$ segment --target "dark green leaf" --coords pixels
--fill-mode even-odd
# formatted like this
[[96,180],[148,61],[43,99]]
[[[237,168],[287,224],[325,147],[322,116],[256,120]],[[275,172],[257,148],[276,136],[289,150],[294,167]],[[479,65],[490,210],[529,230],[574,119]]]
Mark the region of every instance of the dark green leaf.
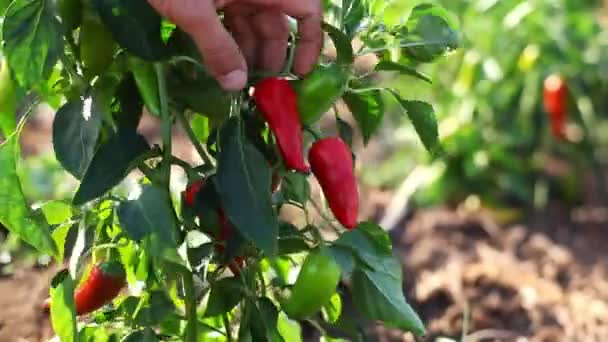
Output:
[[51,321],[54,331],[62,341],[76,341],[77,335],[76,316],[75,309],[74,296],[75,282],[67,271],[62,271],[53,279],[50,291],[51,297]]
[[307,176],[303,174],[294,172],[290,172],[285,175],[281,188],[285,199],[294,201],[303,205],[307,203],[310,196],[310,187],[308,181]]
[[344,101],[348,106],[354,117],[358,123],[363,135],[364,143],[367,144],[380,125],[384,116],[384,104],[380,90],[372,90],[370,91],[357,93],[351,92],[346,92],[343,97]]
[[[382,259],[383,257],[392,255],[392,250],[390,240],[387,233],[378,226],[372,223],[364,222],[359,225],[357,229],[344,233],[339,239],[335,241],[335,247],[341,247],[351,251],[360,260],[373,269],[382,267]],[[343,255],[339,255],[339,250],[335,250],[333,254],[339,263],[341,258],[343,262],[348,262]]]
[[117,109],[113,114],[118,130],[126,130],[135,131],[139,125],[143,112],[142,110],[143,102],[138,90],[135,80],[132,74],[127,74],[118,87],[115,95],[116,99],[116,105]]
[[350,248],[341,247],[338,245],[334,245],[329,248],[330,255],[331,254],[336,262],[340,267],[342,275],[347,278],[351,277],[353,271],[355,266],[355,260],[353,256],[354,252]]
[[257,247],[261,249],[269,256],[275,255],[277,249],[278,222],[272,206],[270,190],[271,184],[271,173],[269,165],[261,153],[250,143],[244,137],[241,130],[241,120],[235,117],[226,122],[222,130],[217,175],[214,180],[222,201],[223,207],[229,219],[243,235],[254,242]]
[[25,88],[29,88],[47,79],[50,75],[63,49],[62,28],[61,24],[54,15],[53,2],[49,0],[16,0],[11,3],[5,15],[2,29],[3,49],[7,56],[10,68],[13,72],[18,83]]
[[423,335],[425,332],[424,325],[416,313],[406,301],[403,295],[401,269],[400,264],[391,256],[382,258],[383,268],[376,270],[371,270],[365,267],[357,267],[353,275],[353,300],[357,309],[369,319],[381,321],[390,326],[413,332],[417,335]]
[[351,147],[352,150],[353,140],[353,133],[354,135],[353,129],[348,123],[338,117],[336,117],[337,126],[339,135],[342,140],[347,143],[349,147]]
[[279,242],[278,240],[279,248],[279,255],[283,255],[296,253],[304,251],[310,248],[305,239],[304,235],[293,225],[285,222],[281,222],[279,226]]
[[211,287],[211,291],[209,295],[209,298],[205,312],[204,317],[210,317],[220,315],[230,311],[243,299],[243,291],[240,278],[232,277],[230,278],[224,278],[214,283]]
[[251,325],[252,331],[252,335],[254,336],[254,340],[259,341],[265,340],[271,342],[280,342],[284,341],[277,328],[278,315],[279,313],[276,307],[268,297],[259,298],[257,305],[257,310],[253,310],[252,317],[254,324]]
[[440,144],[437,121],[433,107],[428,103],[421,101],[403,100],[400,95],[391,90],[391,92],[396,98],[407,114],[422,142],[426,149],[433,155],[441,154],[442,149]]
[[149,151],[149,147],[145,139],[140,135],[132,131],[120,131],[102,144],[96,152],[88,167],[73,201],[74,205],[81,205],[104,194],[122,181],[129,171],[136,166],[132,163],[143,154]]
[[361,0],[342,0],[341,13],[342,11],[342,22],[344,29],[346,33],[349,37],[354,37],[359,29],[364,18],[366,14],[366,10],[364,5]]
[[111,31],[114,38],[118,43],[130,53],[143,59],[150,61],[157,61],[167,57],[167,50],[161,36],[161,18],[154,9],[150,6],[146,0],[93,0],[94,5],[107,28]]
[[446,53],[458,47],[459,43],[459,37],[456,31],[453,30],[448,22],[443,18],[434,14],[428,14],[429,5],[420,5],[413,9],[412,13],[405,29],[400,38],[401,44],[404,48],[405,53],[416,60],[422,62],[430,62]]
[[144,241],[144,247],[148,255],[161,258],[181,265],[182,261],[177,254],[177,228],[172,207],[170,203],[170,198],[160,189],[152,185],[144,187],[140,197],[136,200],[128,201],[121,204],[117,211],[121,226],[131,239],[138,241]]
[[431,84],[432,84],[430,77],[418,71],[413,67],[403,64],[396,63],[388,60],[384,60],[376,64],[375,71],[393,71],[398,72],[403,75],[407,75],[415,77]]
[[350,65],[354,63],[354,52],[351,43],[351,39],[341,31],[333,26],[327,23],[323,23],[323,29],[327,32],[329,36],[332,40],[336,48],[337,52],[337,60],[338,64],[346,65]]
[[53,145],[56,157],[63,167],[75,177],[79,180],[83,176],[90,162],[93,157],[99,133],[102,123],[103,109],[100,103],[92,97],[84,99],[79,99],[67,103],[58,110],[54,119],[53,126]]
[[175,78],[169,78],[169,85],[170,95],[174,101],[199,114],[203,115],[216,122],[221,122],[229,115],[231,95],[221,88],[216,80],[203,73],[197,72],[195,79]]
[[12,137],[0,145],[0,190],[0,223],[6,227],[10,232],[34,247],[39,251],[48,255],[57,256],[57,252],[55,244],[51,236],[51,232],[48,226],[41,217],[34,215],[28,205],[22,191],[20,181],[16,171],[17,167],[17,158],[19,154],[18,135],[16,132]]

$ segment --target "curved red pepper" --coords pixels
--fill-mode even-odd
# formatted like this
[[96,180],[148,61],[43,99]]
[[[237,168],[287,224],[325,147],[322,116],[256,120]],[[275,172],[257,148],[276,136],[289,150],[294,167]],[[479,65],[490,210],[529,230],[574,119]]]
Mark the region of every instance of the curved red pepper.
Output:
[[303,153],[303,142],[301,125],[297,102],[297,95],[290,83],[287,80],[279,78],[266,78],[257,84],[255,88],[254,97],[256,104],[263,115],[275,137],[281,153],[287,168],[297,171],[304,172],[308,172],[309,168],[306,164]]
[[333,137],[320,140],[314,143],[309,152],[309,160],[311,165],[312,171],[318,180],[324,193],[330,208],[338,221],[348,229],[354,229],[357,225],[357,220],[359,205],[359,195],[356,180],[353,169],[353,161],[350,149],[346,143],[337,137]]
[[[82,315],[90,313],[100,308],[109,303],[118,296],[121,290],[126,284],[126,277],[123,266],[117,262],[104,262],[93,266],[87,278],[76,290],[74,296],[75,307],[77,315]],[[44,304],[45,311],[50,310],[51,303],[48,298]]]
[[551,130],[554,137],[559,138],[565,138],[565,125],[567,98],[568,89],[564,79],[560,76],[555,74],[549,76],[544,82],[544,105],[545,109],[550,116]]

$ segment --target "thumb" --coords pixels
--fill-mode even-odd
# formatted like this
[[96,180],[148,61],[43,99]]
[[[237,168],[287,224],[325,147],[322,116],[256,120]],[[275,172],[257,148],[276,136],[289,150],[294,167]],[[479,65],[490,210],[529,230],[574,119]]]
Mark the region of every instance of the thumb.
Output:
[[167,18],[191,36],[198,48],[209,72],[220,84],[225,90],[234,91],[243,89],[247,82],[247,65],[238,45],[222,23],[211,0],[148,0],[151,6],[157,10],[161,15]]

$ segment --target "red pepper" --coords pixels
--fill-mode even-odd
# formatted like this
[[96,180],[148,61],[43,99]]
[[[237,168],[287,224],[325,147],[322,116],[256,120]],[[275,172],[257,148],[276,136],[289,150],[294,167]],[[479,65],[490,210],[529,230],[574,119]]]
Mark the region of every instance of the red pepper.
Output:
[[312,171],[318,180],[324,193],[330,208],[338,221],[348,229],[354,229],[357,225],[357,220],[359,204],[359,195],[356,180],[353,169],[353,161],[351,152],[347,144],[338,137],[333,137],[320,140],[314,143],[309,152],[309,160],[311,165]]
[[[232,237],[234,233],[232,225],[228,221],[222,208],[217,208],[220,229],[219,232],[215,237],[218,242],[214,246],[214,247],[218,254],[223,253],[225,248],[224,243]],[[193,207],[196,201],[196,197],[206,184],[206,182],[202,180],[197,180],[190,185],[184,192],[184,201],[187,207]],[[235,257],[234,261],[229,263],[228,267],[234,275],[240,275],[240,269],[245,265],[245,260],[241,257]]]
[[[78,288],[75,293],[74,298],[75,306],[77,315],[82,315],[87,314],[96,310],[111,302],[115,298],[117,297],[121,290],[126,284],[126,278],[123,266],[117,262],[103,262],[93,266],[87,278]],[[44,304],[45,311],[49,311],[51,303],[48,298]]]
[[185,204],[189,207],[193,207],[196,201],[196,196],[200,191],[204,185],[206,183],[202,180],[197,180],[187,187],[186,191],[184,191],[184,200]]
[[287,80],[279,78],[266,78],[257,84],[254,94],[255,101],[274,135],[287,168],[297,171],[304,172],[308,172],[309,168],[306,164],[303,153],[303,142],[301,125],[297,102],[297,94],[291,85]]
[[545,109],[550,116],[551,130],[554,137],[559,138],[565,138],[565,123],[567,99],[567,95],[568,91],[567,86],[563,78],[557,74],[553,74],[546,78],[544,82],[544,105]]
[[[220,222],[220,230],[218,239],[220,242],[215,244],[215,248],[218,253],[223,253],[224,249],[225,249],[224,242],[229,240],[233,235],[233,228],[227,219],[223,210],[224,209],[219,209],[218,214]],[[228,264],[228,267],[235,276],[238,276],[240,273],[240,269],[243,268],[245,261],[243,257],[237,256],[233,261]]]

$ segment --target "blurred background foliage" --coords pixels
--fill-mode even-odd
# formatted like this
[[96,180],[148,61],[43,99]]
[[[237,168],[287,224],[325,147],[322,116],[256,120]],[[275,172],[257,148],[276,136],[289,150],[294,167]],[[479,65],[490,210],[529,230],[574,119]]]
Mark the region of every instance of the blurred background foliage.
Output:
[[[552,0],[452,0],[437,2],[454,15],[457,29],[461,34],[461,47],[434,65],[416,65],[417,69],[434,80],[431,84],[406,76],[397,77],[387,76],[385,81],[401,92],[433,103],[440,123],[440,132],[445,153],[433,159],[421,149],[407,120],[395,110],[391,111],[381,134],[382,154],[380,168],[375,162],[362,166],[362,177],[368,185],[389,188],[397,186],[422,162],[428,166],[423,187],[416,192],[415,203],[424,206],[459,203],[472,197],[491,207],[544,207],[549,200],[558,200],[571,206],[581,201],[581,190],[587,174],[602,188],[601,168],[607,160],[608,126],[607,108],[608,32],[606,28],[606,14],[598,1]],[[556,139],[550,133],[548,118],[543,107],[543,80],[554,72],[566,79],[569,88],[566,139]],[[402,12],[420,2],[403,1]]]

